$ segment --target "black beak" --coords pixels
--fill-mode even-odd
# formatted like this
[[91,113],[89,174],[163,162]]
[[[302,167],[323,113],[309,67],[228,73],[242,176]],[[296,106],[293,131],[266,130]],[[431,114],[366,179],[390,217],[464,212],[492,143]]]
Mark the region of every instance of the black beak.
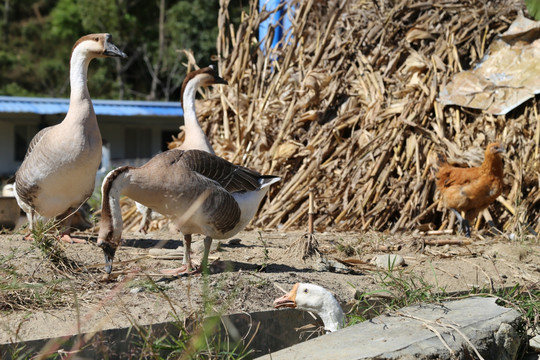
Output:
[[102,243],[98,245],[103,249],[105,262],[105,270],[108,275],[112,272],[112,264],[116,249],[116,248],[107,243],[103,242]]
[[228,85],[228,82],[224,79],[218,76],[215,76],[215,84],[221,84]]
[[122,51],[115,45],[112,43],[107,41],[106,44],[106,48],[104,52],[103,51],[103,55],[111,57],[116,57],[127,58],[127,55]]
[[228,85],[228,83],[225,79],[221,78],[218,74],[217,69],[215,65],[209,65],[209,68],[212,70],[214,79],[214,84],[221,84]]

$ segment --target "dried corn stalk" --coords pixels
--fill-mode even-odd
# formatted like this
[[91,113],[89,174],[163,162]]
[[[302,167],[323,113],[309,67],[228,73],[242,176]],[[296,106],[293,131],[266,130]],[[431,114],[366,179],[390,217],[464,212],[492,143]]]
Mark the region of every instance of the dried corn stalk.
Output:
[[438,89],[455,72],[472,67],[481,58],[494,37],[505,30],[524,6],[520,0],[492,1],[387,1],[306,0],[296,2],[291,38],[288,43],[262,54],[257,40],[259,23],[270,15],[265,11],[259,12],[256,1],[252,1],[250,11],[236,29],[228,21],[227,0],[222,0],[219,21],[218,53],[220,73],[231,85],[208,90],[206,100],[198,104],[199,115],[217,153],[233,162],[283,177],[282,183],[272,188],[268,199],[254,221],[254,225],[280,229],[306,228],[308,189],[314,189],[319,210],[315,224],[317,230],[397,230],[413,229],[422,223],[437,229],[447,227],[448,212],[437,209],[435,187],[429,159],[436,152],[445,153],[449,159],[475,166],[481,162],[483,150],[489,141],[502,140],[507,150],[503,198],[488,209],[501,229],[515,231],[526,223],[540,233],[540,122],[536,101],[530,101],[505,116],[496,117],[456,107],[444,107],[437,102]]

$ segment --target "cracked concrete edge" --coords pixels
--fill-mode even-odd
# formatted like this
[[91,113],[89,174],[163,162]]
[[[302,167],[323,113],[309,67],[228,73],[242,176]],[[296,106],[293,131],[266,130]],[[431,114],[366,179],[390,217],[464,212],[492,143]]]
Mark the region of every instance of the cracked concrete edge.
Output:
[[[261,358],[277,360],[282,359],[310,360],[336,358],[341,360],[431,358],[444,359],[459,358],[470,355],[475,355],[475,350],[485,359],[515,359],[525,339],[523,319],[518,311],[497,305],[494,298],[471,297],[466,299],[445,302],[441,304],[422,304],[404,308],[395,313],[382,315],[373,319],[291,347]],[[507,336],[516,337],[514,342]]]

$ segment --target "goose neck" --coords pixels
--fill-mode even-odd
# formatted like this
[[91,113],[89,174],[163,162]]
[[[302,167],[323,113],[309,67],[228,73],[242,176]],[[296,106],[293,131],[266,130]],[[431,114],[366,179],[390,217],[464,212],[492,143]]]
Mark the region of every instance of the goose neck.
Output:
[[196,76],[187,84],[183,94],[182,105],[184,113],[184,119],[186,130],[190,129],[196,130],[198,129],[202,132],[200,125],[197,118],[195,106],[196,93],[200,82]]
[[70,103],[83,101],[90,98],[87,86],[87,74],[89,65],[91,58],[86,54],[84,50],[77,46],[73,51],[70,62],[70,86],[71,88]]
[[325,330],[332,332],[342,328],[344,324],[345,315],[340,305],[336,299],[332,296],[329,296],[324,299],[322,304],[316,312],[319,315],[325,326]]
[[116,174],[114,170],[103,180],[102,193],[102,209],[100,231],[98,238],[106,242],[117,246],[120,244],[123,227],[122,213],[121,212],[120,198],[124,189],[127,185],[128,180],[124,173]]
[[341,309],[338,311],[336,310],[318,313],[325,326],[325,330],[332,332],[337,330],[343,327],[344,315]]

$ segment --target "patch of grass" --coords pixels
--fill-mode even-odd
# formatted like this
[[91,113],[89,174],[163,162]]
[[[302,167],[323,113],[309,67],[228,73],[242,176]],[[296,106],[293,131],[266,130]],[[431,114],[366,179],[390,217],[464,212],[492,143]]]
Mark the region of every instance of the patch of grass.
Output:
[[64,298],[65,291],[59,285],[64,280],[55,280],[46,282],[33,277],[27,278],[18,273],[16,268],[13,262],[17,262],[19,258],[16,248],[7,255],[0,257],[0,311],[28,310],[54,308],[65,305],[66,301]]
[[388,305],[389,309],[395,309],[411,305],[422,302],[439,302],[447,296],[445,289],[437,285],[433,285],[425,281],[424,278],[412,272],[407,274],[402,268],[395,271],[391,269],[385,272],[378,272],[382,286],[388,293],[392,299]]
[[[49,234],[53,221],[45,224],[37,223],[32,232],[34,240],[30,249],[13,248],[7,255],[0,255],[0,311],[10,312],[15,311],[30,311],[51,309],[73,305],[76,301],[76,291],[73,287],[72,281],[59,270],[67,270],[71,273],[78,265],[66,257],[63,247],[53,235]],[[26,264],[27,257],[35,255],[37,249],[43,257],[43,261],[37,265],[35,269],[29,273],[23,272],[18,269],[21,264]],[[54,275],[52,279],[46,275],[41,275],[40,268],[49,266],[53,265]]]
[[[65,250],[61,243],[56,238],[60,234],[55,228],[55,221],[52,219],[44,223],[38,220],[34,225],[31,233],[34,243],[41,252],[45,259],[50,260],[54,264],[60,264],[66,259]],[[51,234],[51,230],[54,232]]]
[[62,280],[47,282],[48,283],[31,282],[23,282],[17,277],[11,277],[9,281],[3,280],[0,281],[0,310],[4,311],[23,310],[28,310],[54,308],[66,305],[66,302],[63,297],[65,291],[61,290],[58,285]]
[[424,278],[412,272],[407,272],[403,269],[394,269],[393,264],[389,264],[389,269],[384,271],[378,271],[374,273],[382,289],[376,291],[365,293],[357,293],[357,298],[347,316],[347,326],[362,322],[379,315],[387,311],[392,311],[407,306],[419,303],[439,302],[448,297],[445,289],[438,286],[430,284],[424,280]]
[[[238,297],[237,293],[242,286],[239,282],[226,276],[214,280],[207,274],[203,274],[199,280],[203,282],[203,292],[202,296],[203,304],[201,311],[193,315],[187,320],[182,321],[175,315],[174,330],[166,334],[158,335],[150,331],[136,327],[138,333],[142,340],[139,345],[140,351],[139,358],[160,360],[171,359],[214,359],[241,360],[250,356],[251,352],[247,350],[243,344],[231,340],[228,333],[221,325],[221,316],[229,308],[231,303]],[[172,306],[172,299],[168,299],[167,295],[163,294]],[[233,289],[229,287],[230,282],[234,284]]]
[[206,359],[241,360],[250,356],[251,351],[247,351],[241,343],[233,342],[229,337],[227,332],[221,327],[220,318],[216,316],[215,317],[207,318],[201,322],[199,322],[190,335],[185,349],[180,359]]
[[[352,246],[349,244],[344,244],[340,242],[336,241],[336,249],[340,252],[342,252],[345,256],[349,257],[355,255],[356,253],[356,249]],[[339,239],[342,240],[343,242],[343,239]]]
[[[540,334],[540,283],[536,283],[528,286],[524,286],[517,284],[512,287],[498,290],[493,294],[488,294],[491,296],[497,296],[499,305],[513,308],[521,313],[526,323],[526,328],[532,331],[533,334]],[[481,293],[477,295],[482,295]]]
[[45,260],[49,261],[57,270],[72,272],[75,270],[80,270],[80,265],[66,256],[65,250],[65,246],[60,239],[59,223],[53,219],[46,222],[37,221],[34,225],[31,234],[34,246],[39,249]]

